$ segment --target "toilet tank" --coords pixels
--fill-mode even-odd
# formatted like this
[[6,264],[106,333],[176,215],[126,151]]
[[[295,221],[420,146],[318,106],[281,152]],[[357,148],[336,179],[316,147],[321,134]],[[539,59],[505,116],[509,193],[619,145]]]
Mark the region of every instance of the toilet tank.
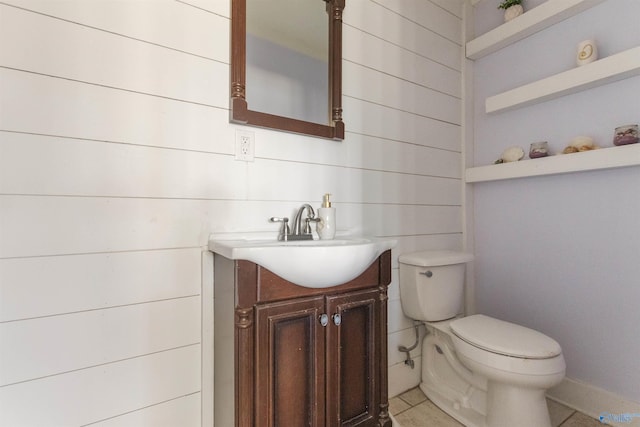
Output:
[[464,299],[464,276],[466,263],[473,260],[473,255],[468,253],[449,251],[424,251],[404,254],[399,257],[399,273],[401,304],[405,315],[415,320],[430,321],[439,321],[454,317],[461,312]]

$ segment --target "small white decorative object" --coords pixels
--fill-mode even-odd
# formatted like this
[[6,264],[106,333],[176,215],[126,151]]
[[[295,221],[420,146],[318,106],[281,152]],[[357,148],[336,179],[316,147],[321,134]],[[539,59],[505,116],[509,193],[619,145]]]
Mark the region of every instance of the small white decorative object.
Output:
[[580,151],[585,151],[595,146],[594,140],[591,137],[587,136],[578,136],[574,138],[573,138],[570,144],[570,146],[574,147]]
[[316,225],[316,230],[321,240],[330,240],[334,238],[336,233],[336,217],[335,208],[331,207],[331,203],[329,199],[331,194],[327,193],[323,196],[322,207],[318,208],[318,216],[320,220]]
[[599,148],[591,137],[585,136],[577,136],[571,140],[570,144],[563,150],[562,154],[567,154],[580,152],[594,150]]
[[595,61],[598,59],[598,53],[596,45],[594,40],[589,39],[583,41],[578,44],[576,60],[576,64],[579,66],[585,65]]
[[524,12],[523,6],[520,4],[516,4],[506,9],[504,13],[504,21],[507,22],[523,14]]
[[521,160],[525,155],[525,151],[521,147],[513,146],[515,147],[510,147],[504,150],[500,158],[495,163],[497,164],[502,163],[515,162]]
[[504,21],[507,22],[523,14],[524,10],[522,4],[523,0],[504,0],[498,5],[498,9],[504,9]]

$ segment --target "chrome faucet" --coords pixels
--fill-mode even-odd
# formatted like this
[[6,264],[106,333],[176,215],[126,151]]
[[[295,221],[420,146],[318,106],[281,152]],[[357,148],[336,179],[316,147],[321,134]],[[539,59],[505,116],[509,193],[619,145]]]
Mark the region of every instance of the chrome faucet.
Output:
[[[315,214],[314,210],[312,206],[308,204],[303,204],[299,209],[296,214],[294,218],[294,226],[292,236],[304,236],[297,240],[301,240],[312,239],[312,233],[309,221],[316,221]],[[307,217],[305,221],[304,229],[302,229],[302,215],[305,208],[307,211]]]
[[[315,212],[312,206],[305,203],[299,209],[296,214],[294,218],[294,225],[292,234],[289,237],[290,240],[313,240],[312,230],[310,224],[312,222],[319,222],[320,218],[315,216]],[[302,222],[302,215],[305,208],[307,211],[307,217],[304,219],[305,223],[303,229]]]
[[[270,222],[282,222],[283,224],[278,237],[278,240],[282,241],[295,240],[313,240],[312,230],[310,224],[312,222],[319,222],[321,218],[316,218],[314,208],[310,205],[305,203],[300,207],[295,215],[293,223],[293,230],[291,233],[288,224],[288,218],[280,218],[274,217],[270,218]],[[302,218],[305,208],[307,211],[307,217],[304,219],[305,223],[303,227],[302,223],[303,219]]]

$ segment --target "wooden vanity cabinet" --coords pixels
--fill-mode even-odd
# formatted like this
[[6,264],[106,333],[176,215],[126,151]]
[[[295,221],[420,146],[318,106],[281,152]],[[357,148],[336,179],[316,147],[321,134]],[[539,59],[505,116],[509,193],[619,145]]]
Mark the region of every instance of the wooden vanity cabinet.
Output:
[[289,282],[256,264],[241,260],[233,261],[236,293],[234,340],[235,366],[234,384],[235,427],[328,427],[375,426],[392,427],[388,412],[387,371],[387,287],[390,282],[391,259],[388,251],[382,254],[360,277],[342,285],[321,289],[306,288]]

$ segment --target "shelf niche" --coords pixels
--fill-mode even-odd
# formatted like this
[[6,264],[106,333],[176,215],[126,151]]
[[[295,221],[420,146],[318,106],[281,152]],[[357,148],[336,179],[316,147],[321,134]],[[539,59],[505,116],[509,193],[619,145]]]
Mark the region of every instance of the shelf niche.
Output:
[[479,59],[551,26],[597,5],[606,0],[547,0],[546,2],[532,9],[512,20],[466,43],[466,57],[473,60]]
[[487,98],[485,102],[486,114],[495,113],[535,104],[628,78],[640,75],[640,46],[601,59],[586,65],[569,70],[555,75]]
[[[486,113],[497,113],[546,101],[628,78],[640,75],[640,46],[606,57],[587,65],[569,70],[513,89],[487,98],[485,102]],[[481,166],[465,169],[465,183],[472,183],[548,175],[572,173],[584,171],[620,168],[640,165],[640,143],[626,146],[604,148],[596,150],[502,164]],[[479,59],[606,1],[606,0],[549,0],[516,18],[466,43],[466,57],[473,60]],[[472,0],[473,6],[481,0]]]
[[465,173],[465,183],[471,183],[484,182],[520,178],[580,172],[584,171],[620,168],[640,165],[640,143],[623,146],[617,146],[577,153],[556,155],[544,158],[525,160],[514,162],[468,168]]

